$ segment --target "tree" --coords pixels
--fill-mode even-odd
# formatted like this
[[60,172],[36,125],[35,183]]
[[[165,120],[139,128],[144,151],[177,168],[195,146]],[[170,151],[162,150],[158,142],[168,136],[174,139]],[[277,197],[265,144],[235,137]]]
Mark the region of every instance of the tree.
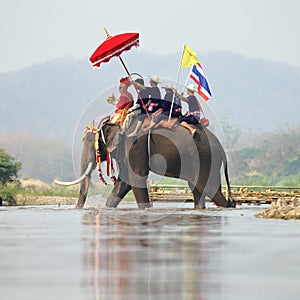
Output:
[[20,170],[22,165],[21,162],[16,162],[14,158],[12,157],[2,149],[0,149],[0,182],[3,186],[4,185],[17,179]]
[[230,116],[225,115],[220,123],[222,127],[225,139],[226,147],[229,155],[236,149],[238,148],[238,141],[241,135],[241,129],[237,126],[235,124],[231,124],[229,117]]

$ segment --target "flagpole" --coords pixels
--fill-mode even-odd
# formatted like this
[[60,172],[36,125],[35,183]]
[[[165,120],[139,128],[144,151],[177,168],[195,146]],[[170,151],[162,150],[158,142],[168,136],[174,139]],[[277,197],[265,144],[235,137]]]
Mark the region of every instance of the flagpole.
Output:
[[184,85],[181,92],[182,94],[184,91],[184,87],[186,86],[189,79],[189,76],[191,72],[191,68],[193,67],[190,67],[190,69],[189,73],[187,77]]
[[[179,79],[181,67],[181,63],[182,61],[185,48],[185,44],[184,47],[181,58],[179,66],[177,73],[177,76],[175,84],[175,89],[177,89],[177,86]],[[170,122],[172,110],[173,108],[175,96],[175,92],[173,90],[173,95],[171,107],[169,114],[168,122]]]

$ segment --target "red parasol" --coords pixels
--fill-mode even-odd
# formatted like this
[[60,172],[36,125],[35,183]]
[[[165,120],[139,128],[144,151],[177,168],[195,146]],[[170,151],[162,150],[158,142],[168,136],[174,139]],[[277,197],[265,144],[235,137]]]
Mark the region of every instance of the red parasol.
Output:
[[129,72],[122,59],[120,56],[124,51],[128,51],[134,46],[139,47],[139,33],[127,33],[119,34],[114,36],[110,36],[106,29],[104,29],[107,35],[107,39],[102,43],[100,45],[95,51],[90,58],[90,60],[94,67],[100,67],[101,63],[109,62],[111,58],[115,56],[119,57],[119,58],[127,73],[129,76]]

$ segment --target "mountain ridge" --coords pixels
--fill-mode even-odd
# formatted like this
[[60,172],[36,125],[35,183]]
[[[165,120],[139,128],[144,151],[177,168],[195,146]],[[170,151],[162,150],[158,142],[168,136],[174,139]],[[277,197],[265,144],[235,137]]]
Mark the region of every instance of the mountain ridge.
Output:
[[[69,139],[72,134],[80,116],[88,104],[100,94],[117,86],[120,78],[126,75],[120,63],[117,58],[113,58],[110,63],[102,66],[97,70],[93,70],[88,59],[74,59],[70,57],[62,57],[23,69],[7,73],[0,73],[1,125],[1,130],[6,132],[18,130],[38,134],[65,139]],[[271,131],[285,124],[293,124],[298,122],[300,110],[299,100],[300,90],[300,68],[281,63],[276,63],[259,59],[252,59],[230,52],[213,52],[202,55],[201,62],[212,91],[213,97],[206,103],[216,114],[219,120],[223,120],[228,115],[231,123],[245,131]],[[136,52],[132,54],[124,54],[124,59],[131,70],[136,70],[146,78],[151,74],[155,74],[162,78],[170,78],[175,79],[179,64],[178,59],[181,55],[152,55],[148,53]],[[99,114],[112,112],[114,107],[108,106],[104,99],[99,104]],[[188,69],[181,69],[180,81],[184,81],[188,73]]]

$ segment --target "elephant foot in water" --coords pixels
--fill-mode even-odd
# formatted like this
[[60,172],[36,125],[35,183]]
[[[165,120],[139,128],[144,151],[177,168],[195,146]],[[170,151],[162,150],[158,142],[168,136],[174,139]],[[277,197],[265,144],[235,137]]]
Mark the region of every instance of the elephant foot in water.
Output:
[[194,209],[198,209],[196,210],[202,209],[206,209],[205,204],[204,206],[199,204],[195,204],[194,207]]
[[[119,204],[121,202],[122,198],[114,194],[110,194],[108,198],[106,204],[106,208],[116,208]],[[150,208],[151,207],[151,203],[149,201],[145,201],[143,202],[137,202],[138,207],[139,209],[143,209]]]
[[227,201],[223,195],[220,190],[219,190],[212,199],[214,203],[218,206],[220,206],[226,208],[235,208],[236,206],[236,202],[233,200],[228,199]]
[[146,203],[137,203],[139,209],[146,209],[151,207],[151,204],[148,202],[144,202]]
[[111,193],[107,199],[105,207],[106,206],[108,208],[116,208],[120,202],[121,202],[122,198],[116,195],[112,194]]

